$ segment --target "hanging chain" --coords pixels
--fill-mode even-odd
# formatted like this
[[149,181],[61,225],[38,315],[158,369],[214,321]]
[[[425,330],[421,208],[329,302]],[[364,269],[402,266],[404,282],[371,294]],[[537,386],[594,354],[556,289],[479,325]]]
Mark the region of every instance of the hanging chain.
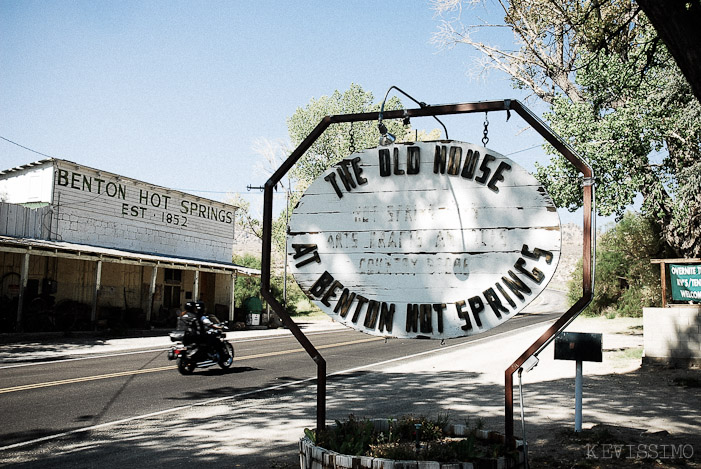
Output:
[[351,122],[350,125],[350,129],[349,134],[350,138],[349,145],[349,153],[354,153],[355,151],[354,135],[353,128],[353,122]]
[[484,127],[483,134],[482,142],[484,147],[486,147],[489,141],[488,132],[488,127],[489,123],[488,118],[488,114],[486,111],[485,113]]

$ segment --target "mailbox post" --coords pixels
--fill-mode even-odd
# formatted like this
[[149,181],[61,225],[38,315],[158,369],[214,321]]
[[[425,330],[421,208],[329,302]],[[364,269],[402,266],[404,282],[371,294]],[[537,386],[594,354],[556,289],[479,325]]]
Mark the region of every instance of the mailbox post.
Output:
[[555,359],[564,360],[576,360],[575,392],[575,432],[581,432],[582,428],[582,397],[583,379],[582,365],[583,361],[598,362],[602,362],[602,334],[592,333],[562,332],[555,340]]

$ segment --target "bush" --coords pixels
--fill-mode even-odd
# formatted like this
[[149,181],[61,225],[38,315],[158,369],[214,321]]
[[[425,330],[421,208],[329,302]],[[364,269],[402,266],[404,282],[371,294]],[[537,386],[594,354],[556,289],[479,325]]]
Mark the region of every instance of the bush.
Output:
[[[237,278],[235,286],[235,302],[237,307],[241,307],[244,300],[251,297],[257,297],[263,300],[260,294],[261,284],[260,278],[242,276]],[[287,310],[292,315],[297,313],[296,308],[299,301],[306,297],[297,284],[292,276],[288,274],[287,287]],[[231,261],[235,264],[245,267],[260,269],[262,264],[260,258],[251,254],[245,254],[243,255],[234,255]],[[273,294],[280,303],[284,305],[284,294],[283,275],[272,275],[271,280],[271,286]]]
[[[452,438],[445,434],[448,421],[447,416],[440,416],[435,420],[424,417],[405,416],[399,420],[389,420],[389,429],[387,433],[376,430],[372,422],[366,419],[357,419],[353,414],[345,421],[336,421],[334,426],[326,428],[316,435],[306,428],[305,433],[317,445],[329,450],[343,454],[359,456],[364,455],[381,458],[400,460],[438,461],[443,462],[474,461],[482,458],[497,457],[505,454],[504,443],[483,441],[477,438],[475,428],[462,438]],[[417,425],[421,425],[418,432],[419,449],[417,448]]]
[[[616,314],[620,316],[641,317],[643,307],[657,306],[661,305],[661,291],[659,267],[650,263],[651,259],[665,257],[665,249],[658,231],[652,222],[639,214],[626,213],[621,221],[612,228],[600,235],[597,242],[594,299],[584,312],[589,315]],[[568,298],[572,304],[581,297],[582,273],[582,263],[581,258],[569,283]]]
[[374,425],[369,420],[358,420],[351,414],[347,420],[343,422],[336,420],[335,425],[319,433],[316,444],[330,450],[343,454],[359,456],[365,454],[369,449],[374,440]]

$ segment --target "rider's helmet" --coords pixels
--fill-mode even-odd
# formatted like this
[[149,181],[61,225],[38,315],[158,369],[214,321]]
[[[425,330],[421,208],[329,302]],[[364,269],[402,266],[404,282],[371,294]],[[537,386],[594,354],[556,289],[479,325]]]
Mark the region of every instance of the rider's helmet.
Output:
[[187,312],[194,313],[196,309],[196,306],[194,301],[187,301],[185,304],[185,311]]
[[205,313],[205,303],[201,301],[197,301],[194,305],[195,310],[199,316]]

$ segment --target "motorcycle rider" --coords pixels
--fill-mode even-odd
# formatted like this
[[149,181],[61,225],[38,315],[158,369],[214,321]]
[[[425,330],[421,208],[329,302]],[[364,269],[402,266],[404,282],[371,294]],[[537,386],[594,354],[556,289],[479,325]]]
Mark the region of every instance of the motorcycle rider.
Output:
[[219,330],[226,330],[226,326],[220,325],[216,316],[207,317],[204,302],[186,301],[185,310],[179,317],[178,330],[169,334],[171,341],[181,343],[172,347],[168,353],[168,360],[177,360],[177,367],[179,372],[184,375],[189,375],[198,367],[204,368],[217,364],[223,369],[229,368],[233,364],[234,352],[233,346],[225,340],[225,336]]
[[195,301],[188,301],[185,303],[185,307],[178,319],[178,323],[177,330],[189,330],[188,333],[198,335],[201,333],[199,325],[198,323],[199,319],[197,316],[195,309]]
[[221,353],[221,343],[216,336],[216,332],[223,329],[221,325],[215,323],[207,316],[204,302],[198,301],[194,303],[195,314],[197,315],[201,328],[201,343],[209,349],[211,354],[217,354]]

